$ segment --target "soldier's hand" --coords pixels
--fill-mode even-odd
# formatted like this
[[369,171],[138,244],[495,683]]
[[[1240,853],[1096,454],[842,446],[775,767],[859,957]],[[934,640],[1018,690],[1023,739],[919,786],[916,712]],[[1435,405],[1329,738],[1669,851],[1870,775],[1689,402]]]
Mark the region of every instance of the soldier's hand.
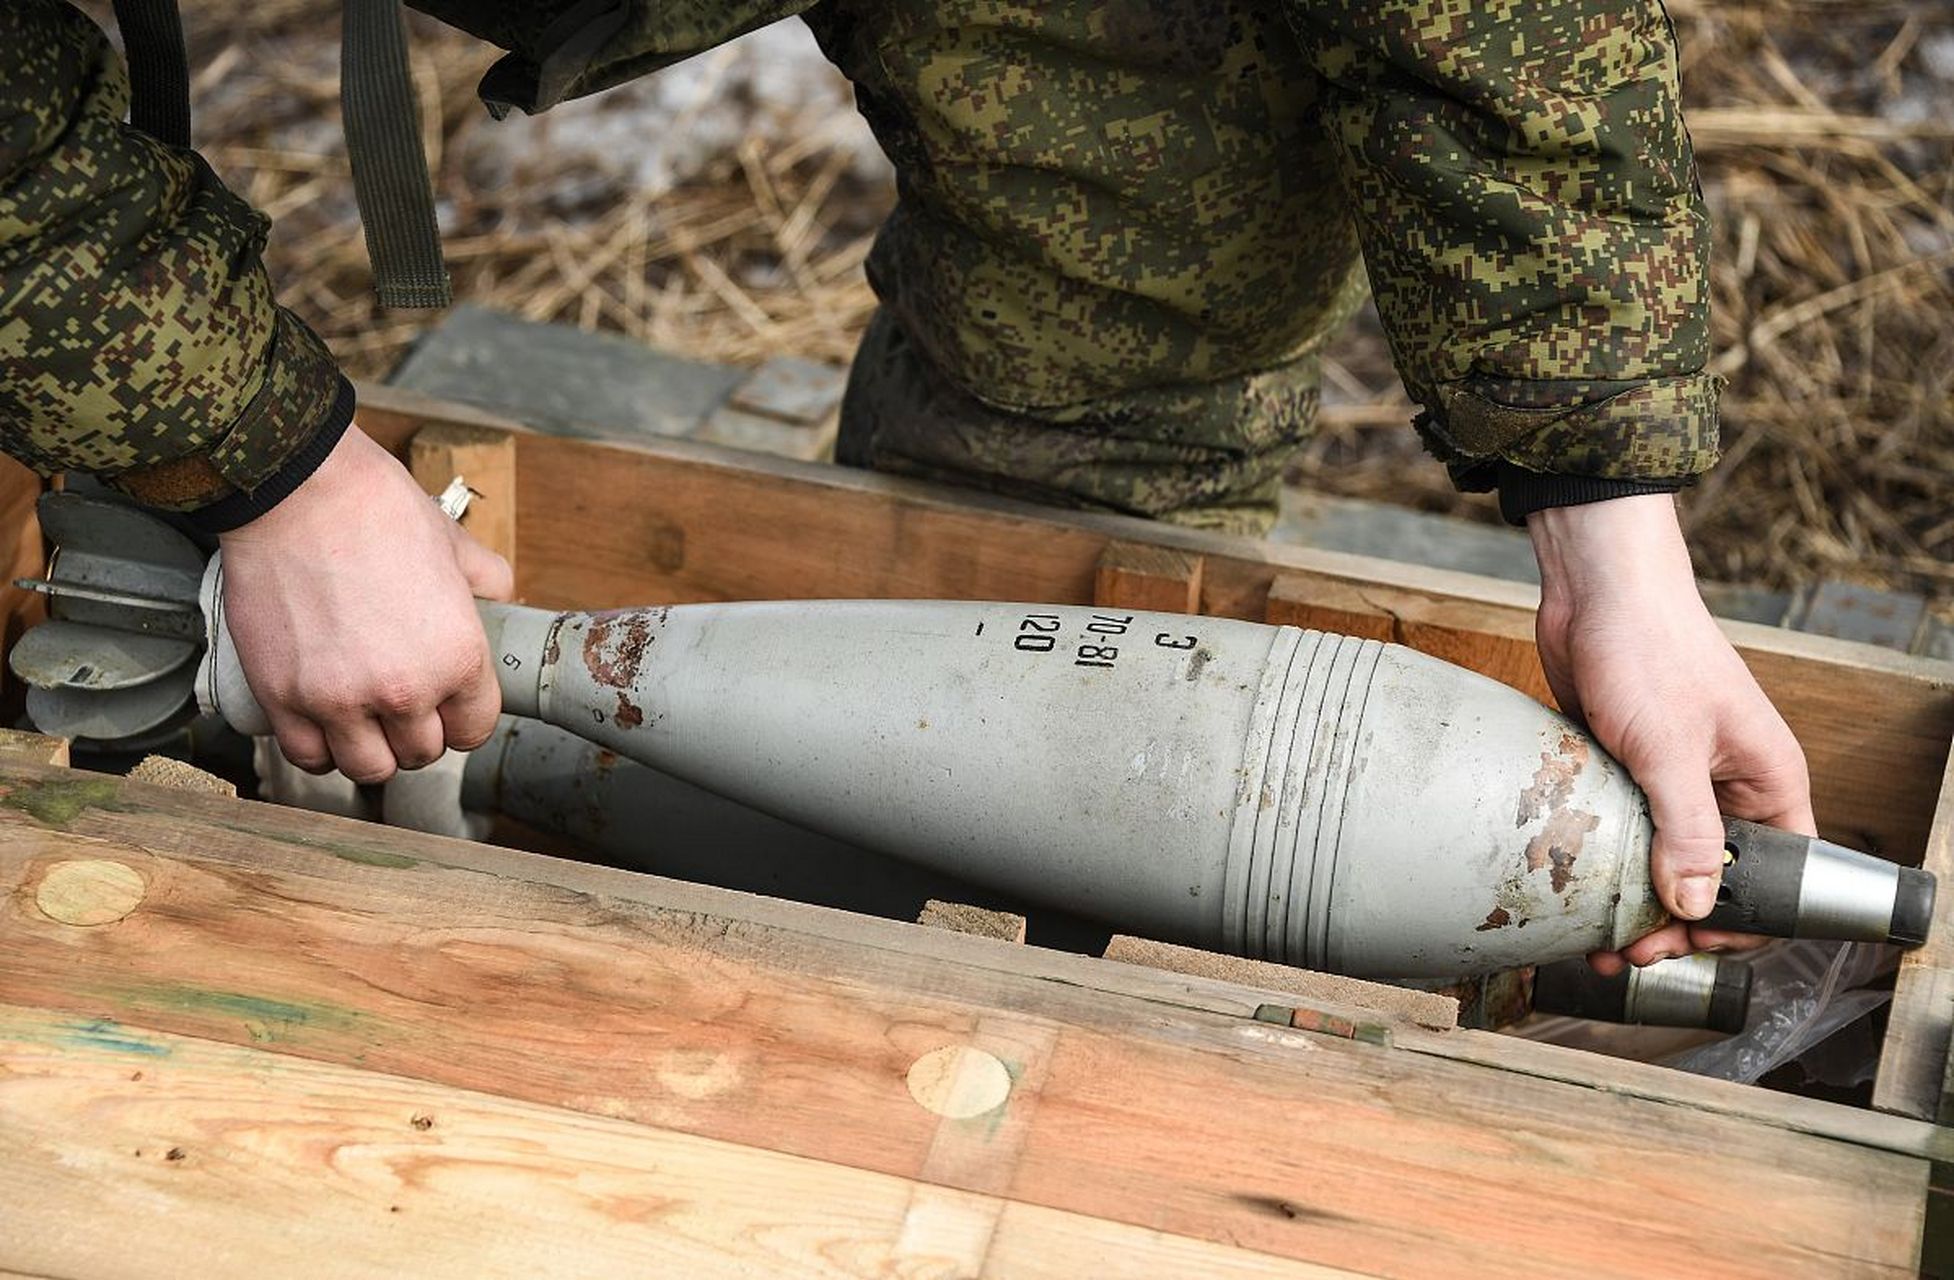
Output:
[[1689,926],[1715,907],[1725,840],[1719,812],[1815,835],[1806,764],[1802,749],[1701,602],[1670,496],[1643,495],[1533,513],[1527,524],[1544,580],[1536,636],[1548,680],[1564,711],[1581,721],[1647,792],[1656,831],[1650,869],[1658,896],[1674,920],[1617,953],[1596,953],[1589,960],[1604,973],[1705,949],[1739,950],[1762,944],[1763,939]]
[[507,600],[513,588],[510,567],[447,518],[394,458],[354,426],[304,484],[264,516],[220,537],[225,561],[224,607],[243,671],[288,760],[315,773],[335,767],[356,781],[368,784],[435,761],[447,747],[470,749],[488,739],[499,710],[499,694],[474,597]]

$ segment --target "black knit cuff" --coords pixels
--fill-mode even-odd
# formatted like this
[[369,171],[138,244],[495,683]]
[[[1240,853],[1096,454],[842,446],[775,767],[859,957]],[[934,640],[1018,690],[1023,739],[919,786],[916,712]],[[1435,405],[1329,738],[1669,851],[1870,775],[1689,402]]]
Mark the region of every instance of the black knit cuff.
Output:
[[265,514],[296,490],[319,467],[335,447],[353,420],[356,404],[354,386],[342,374],[330,411],[312,436],[251,491],[239,491],[206,506],[180,514],[180,518],[197,531],[213,535],[231,531]]
[[1497,481],[1501,514],[1508,523],[1523,526],[1531,513],[1549,508],[1582,505],[1628,496],[1678,492],[1687,481],[1683,478],[1652,480],[1563,475],[1530,471],[1507,463],[1500,463]]

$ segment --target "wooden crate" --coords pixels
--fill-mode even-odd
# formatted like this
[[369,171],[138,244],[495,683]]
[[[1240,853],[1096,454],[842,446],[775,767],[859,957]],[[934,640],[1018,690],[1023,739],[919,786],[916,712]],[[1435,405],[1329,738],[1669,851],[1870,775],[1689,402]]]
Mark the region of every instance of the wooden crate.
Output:
[[[1532,635],[1536,590],[1521,584],[1369,558],[1215,535],[1120,517],[1064,512],[863,473],[675,442],[641,449],[607,446],[530,433],[472,410],[384,388],[371,388],[361,420],[368,430],[399,451],[426,425],[501,433],[523,482],[513,498],[517,526],[500,549],[514,553],[520,598],[543,607],[590,608],[656,602],[794,598],[937,598],[1019,600],[1186,611],[1341,631],[1404,644],[1476,670],[1551,703]],[[1724,620],[1721,625],[1800,740],[1809,761],[1816,815],[1825,836],[1908,865],[1925,865],[1947,883],[1929,945],[1910,953],[1902,970],[1876,1097],[1880,1107],[1924,1119],[1937,1116],[1954,1030],[1954,678],[1954,663],[1762,625]],[[422,477],[431,487],[443,481],[438,467]]]
[[[1903,974],[1879,1084],[1883,1115],[1480,1032],[1433,1028],[1389,1011],[920,928],[507,850],[90,775],[0,755],[0,1272],[59,1275],[351,1275],[1320,1276],[1913,1275],[1936,1168],[1954,1158],[1954,1132],[1913,1118],[1937,1108],[1949,1034],[1949,904]],[[486,495],[469,519],[511,555],[529,603],[561,607],[797,596],[998,598],[1165,608],[1340,628],[1405,642],[1541,693],[1526,590],[1475,578],[978,498],[889,479],[684,445],[634,449],[530,435],[469,412],[371,388],[360,421],[437,485],[459,469]],[[1954,714],[1950,666],[1733,623],[1729,631],[1807,746],[1827,832],[1948,874],[1954,839],[1945,772]]]

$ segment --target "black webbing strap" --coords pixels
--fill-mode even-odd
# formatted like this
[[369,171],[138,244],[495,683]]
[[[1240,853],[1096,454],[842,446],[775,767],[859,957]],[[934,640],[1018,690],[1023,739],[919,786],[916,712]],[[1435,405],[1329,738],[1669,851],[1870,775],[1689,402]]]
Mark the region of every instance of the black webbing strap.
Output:
[[190,107],[187,56],[183,28],[176,0],[114,0],[114,11],[123,40],[132,93],[131,126],[168,144],[182,148],[190,146]]
[[354,185],[379,302],[386,307],[441,307],[452,301],[449,282],[442,256],[430,177],[421,141],[419,113],[410,75],[404,17],[398,0],[345,0],[341,69],[341,106]]

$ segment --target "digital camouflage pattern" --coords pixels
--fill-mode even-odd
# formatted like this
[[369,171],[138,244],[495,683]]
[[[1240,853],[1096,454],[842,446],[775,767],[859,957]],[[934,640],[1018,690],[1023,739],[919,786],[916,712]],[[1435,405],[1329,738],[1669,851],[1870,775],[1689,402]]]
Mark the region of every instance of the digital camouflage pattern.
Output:
[[1675,32],[1658,0],[1509,0],[1505,4],[1396,0],[1325,4],[1291,0],[1288,9],[1312,64],[1328,86],[1325,117],[1401,378],[1427,412],[1421,423],[1429,446],[1469,485],[1498,457],[1528,470],[1641,479],[1694,476],[1715,462],[1717,379],[1707,374],[1709,226],[1681,110]]
[[[897,166],[900,198],[869,262],[883,309],[865,341],[844,409],[843,455],[851,461],[1060,501],[1250,531],[1272,518],[1280,469],[1316,417],[1320,350],[1361,296],[1365,267],[1427,443],[1465,487],[1488,488],[1501,469],[1665,481],[1699,474],[1716,460],[1716,380],[1707,374],[1706,221],[1679,108],[1675,39],[1658,0],[821,0],[624,0],[612,5],[506,0],[416,0],[417,5],[511,51],[483,83],[492,104],[535,110],[664,65],[785,14],[804,12]],[[245,412],[264,387],[291,408],[320,393],[310,377],[266,378],[262,365],[304,345],[280,327],[254,258],[261,226],[191,161],[115,129],[123,90],[93,31],[53,0],[28,0],[0,19],[0,174],[0,345],[10,360],[0,391],[6,445],[39,463],[111,471],[195,453],[236,485],[276,466],[292,414]],[[67,142],[62,120],[93,119]],[[145,247],[110,258],[104,243]]]
[[957,387],[918,351],[890,310],[877,311],[861,341],[842,406],[838,462],[980,488],[1044,503],[1145,515],[1224,532],[1261,533],[1274,520],[1283,464],[1314,424],[1319,402],[1320,359],[1314,352],[1243,377],[1147,388],[1092,403],[1089,417],[1016,412],[985,403]]
[[128,108],[128,81],[102,33],[76,10],[54,0],[12,0],[0,6],[0,448],[45,472],[72,469],[108,476],[159,505],[189,509],[255,486],[317,429],[338,388],[338,372],[310,330],[277,308],[258,258],[269,224],[222,185],[198,156],[164,146],[122,124]]
[[[900,200],[869,260],[869,276],[905,341],[891,344],[886,327],[852,378],[844,455],[873,465],[1228,529],[1259,529],[1272,520],[1282,465],[1314,424],[1320,350],[1361,297],[1358,243],[1320,116],[1323,90],[1277,5],[1250,0],[1004,4],[967,0],[839,0],[809,15],[826,50],[857,86],[858,101],[899,172]],[[947,381],[923,409],[917,389]]]
[[839,0],[809,15],[899,169],[902,199],[870,258],[871,279],[902,332],[872,334],[852,381],[844,451],[874,465],[1143,514],[1258,532],[1273,518],[1278,471],[1315,416],[1316,355],[1346,314],[1361,254],[1428,444],[1465,486],[1489,488],[1499,460],[1533,471],[1639,479],[1691,477],[1716,460],[1715,380],[1701,373],[1707,354],[1707,225],[1679,108],[1674,37],[1659,4],[1349,0],[1003,3],[991,0]]

